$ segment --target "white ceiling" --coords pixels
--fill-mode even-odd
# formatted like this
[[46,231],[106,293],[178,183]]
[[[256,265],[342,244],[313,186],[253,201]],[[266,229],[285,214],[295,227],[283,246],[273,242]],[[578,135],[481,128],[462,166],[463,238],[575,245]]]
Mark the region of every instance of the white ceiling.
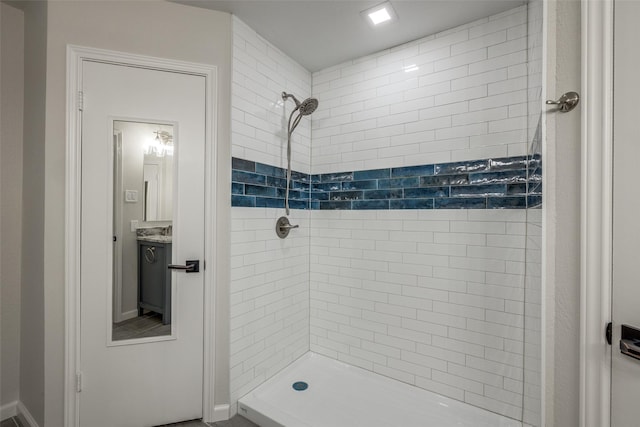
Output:
[[398,17],[398,21],[380,28],[371,28],[360,15],[361,11],[381,3],[384,0],[172,0],[179,3],[232,13],[269,41],[310,71],[317,71],[348,60],[357,58],[498,13],[523,4],[527,0],[391,0]]

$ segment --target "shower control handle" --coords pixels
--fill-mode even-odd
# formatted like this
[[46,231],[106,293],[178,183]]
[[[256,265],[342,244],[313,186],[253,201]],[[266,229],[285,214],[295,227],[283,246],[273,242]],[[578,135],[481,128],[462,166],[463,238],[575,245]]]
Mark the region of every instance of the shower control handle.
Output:
[[295,225],[288,224],[284,225],[281,225],[280,228],[285,229],[292,229],[299,228],[299,225]]

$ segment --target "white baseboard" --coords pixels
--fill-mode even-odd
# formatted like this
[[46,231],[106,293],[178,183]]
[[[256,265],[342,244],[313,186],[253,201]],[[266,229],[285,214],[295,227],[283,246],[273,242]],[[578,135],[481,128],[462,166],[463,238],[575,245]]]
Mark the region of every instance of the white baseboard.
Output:
[[138,315],[138,311],[139,310],[136,309],[121,313],[121,321],[132,319],[137,317]]
[[216,405],[214,406],[213,415],[213,422],[225,421],[229,419],[230,417],[230,405],[228,404],[225,404],[221,405]]
[[28,425],[28,427],[39,427],[39,426],[33,417],[28,410],[22,403],[23,402],[18,402],[17,407],[17,409],[22,421],[25,421]]
[[10,418],[16,415],[17,415],[17,413],[18,401],[14,401],[1,406],[0,407],[0,421],[3,420]]

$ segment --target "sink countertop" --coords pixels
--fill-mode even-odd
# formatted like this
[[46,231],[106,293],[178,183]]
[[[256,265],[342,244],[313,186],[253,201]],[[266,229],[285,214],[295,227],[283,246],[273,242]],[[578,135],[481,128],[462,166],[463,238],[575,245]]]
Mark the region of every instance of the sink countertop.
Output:
[[171,243],[172,241],[172,236],[158,235],[148,235],[146,236],[138,236],[136,240],[143,241],[159,243]]

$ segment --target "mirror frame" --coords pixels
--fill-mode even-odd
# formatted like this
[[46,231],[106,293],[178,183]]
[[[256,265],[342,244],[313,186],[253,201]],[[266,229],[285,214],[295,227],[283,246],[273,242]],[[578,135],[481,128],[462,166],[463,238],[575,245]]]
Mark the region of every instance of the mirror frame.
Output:
[[[174,340],[178,339],[176,317],[174,316],[176,305],[175,298],[171,299],[171,307],[172,317],[170,334],[151,337],[137,338],[118,340],[113,340],[113,327],[117,308],[121,313],[122,301],[122,280],[119,281],[119,288],[116,288],[116,273],[112,267],[111,285],[108,289],[106,301],[107,307],[107,338],[106,347],[124,346]],[[179,124],[175,121],[119,116],[109,116],[108,121],[108,129],[112,143],[109,159],[111,179],[109,203],[110,207],[110,221],[113,228],[116,220],[115,207],[116,177],[116,167],[117,163],[116,152],[113,147],[116,122],[127,122],[169,126],[173,126],[173,144],[174,148],[173,159],[174,164],[172,180],[172,189],[177,188],[178,175],[176,167],[179,143]],[[147,222],[142,220],[143,227],[138,223],[138,228],[146,228],[143,224],[151,224],[151,227],[174,221],[155,221]],[[177,198],[172,196],[172,211],[176,213],[177,203]],[[176,282],[171,280],[171,294],[176,295]],[[115,247],[113,245],[111,265],[115,266]],[[121,233],[126,233],[121,214],[120,216]],[[120,196],[124,199],[124,188],[120,179]],[[122,165],[119,165],[119,172],[122,173]],[[171,262],[175,262],[173,252]],[[114,304],[119,301],[119,308]],[[136,312],[137,310],[137,300],[136,296]]]

